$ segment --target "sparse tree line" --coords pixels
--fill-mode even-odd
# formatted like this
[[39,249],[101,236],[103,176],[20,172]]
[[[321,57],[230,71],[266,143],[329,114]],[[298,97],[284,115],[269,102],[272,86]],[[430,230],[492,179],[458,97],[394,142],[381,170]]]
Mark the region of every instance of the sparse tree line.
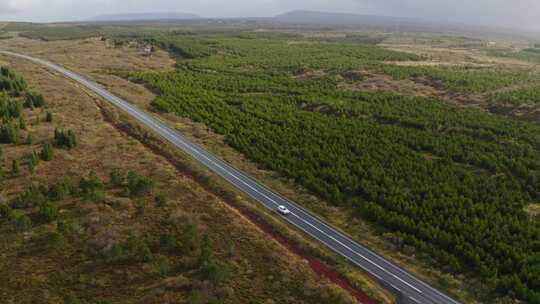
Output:
[[[34,139],[31,132],[28,129],[28,124],[24,116],[24,109],[32,111],[36,109],[46,107],[46,103],[44,97],[40,94],[29,90],[24,79],[3,66],[0,71],[0,144],[20,144],[21,131],[27,131],[26,143],[30,145],[34,145]],[[74,149],[78,144],[78,140],[76,134],[71,130],[56,129],[54,132],[54,138],[51,142],[47,142],[43,144],[40,150],[34,151],[24,159],[13,159],[11,165],[11,172],[12,176],[18,176],[21,172],[21,165],[26,164],[30,172],[33,174],[40,161],[50,161],[54,159],[54,148]],[[53,114],[46,110],[44,120],[49,123],[53,123]],[[6,176],[6,170],[0,161],[0,180]]]
[[[0,143],[18,143],[19,130],[25,130],[27,126],[23,113],[24,108],[31,109],[46,107],[45,101],[42,95],[29,90],[24,79],[14,73],[5,67],[0,67],[0,79],[4,77],[0,84]],[[52,114],[48,111],[45,120],[52,123]]]
[[[59,253],[69,243],[73,244],[80,243],[79,247],[83,249],[86,256],[95,263],[119,266],[123,265],[146,264],[153,265],[159,275],[166,276],[180,267],[185,274],[188,286],[194,286],[195,282],[210,282],[210,289],[192,288],[188,296],[195,303],[221,303],[216,293],[220,293],[231,274],[230,266],[217,257],[212,240],[205,234],[201,232],[197,224],[192,221],[167,221],[162,235],[142,235],[132,234],[123,241],[106,250],[94,248],[92,243],[84,244],[87,238],[74,219],[66,215],[71,213],[61,212],[61,202],[67,199],[74,200],[79,204],[87,202],[106,203],[105,192],[120,193],[135,200],[148,200],[153,197],[156,208],[164,208],[167,203],[167,196],[155,191],[155,180],[132,171],[126,173],[114,169],[110,174],[108,181],[104,181],[93,170],[86,176],[78,178],[65,178],[59,182],[48,186],[32,186],[12,199],[0,202],[0,225],[10,224],[17,231],[26,231],[47,223],[56,223],[56,229],[43,235],[37,239],[46,253],[54,252]],[[65,303],[101,303],[81,301],[74,292],[65,296]],[[179,260],[173,257],[182,257],[182,265],[175,265],[170,261]],[[227,254],[233,255],[235,251],[229,250]],[[144,213],[138,213],[140,217]]]
[[[49,222],[56,220],[58,217],[58,212],[54,211],[53,203],[71,197],[99,203],[104,202],[105,198],[105,191],[118,188],[123,189],[122,194],[129,197],[145,197],[153,194],[155,187],[155,181],[151,178],[142,176],[130,170],[127,174],[120,173],[117,169],[111,173],[109,182],[104,182],[93,170],[86,176],[78,178],[65,178],[60,182],[47,186],[32,186],[11,200],[0,204],[1,211],[0,216],[1,220],[17,220],[11,216],[17,215],[17,210],[27,210],[38,207],[40,216],[37,217]],[[155,197],[156,204],[162,207],[166,204],[166,198],[161,194],[157,194]]]

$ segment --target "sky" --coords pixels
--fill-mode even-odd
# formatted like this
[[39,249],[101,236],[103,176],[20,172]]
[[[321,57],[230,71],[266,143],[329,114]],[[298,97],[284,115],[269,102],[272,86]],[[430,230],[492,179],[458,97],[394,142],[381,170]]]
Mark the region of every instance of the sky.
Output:
[[262,17],[271,16],[291,10],[299,9],[377,15],[418,18],[449,23],[455,23],[485,25],[540,30],[540,0],[0,0],[0,20],[10,20],[42,22],[47,21],[75,21],[88,19],[97,15],[105,14],[159,12],[181,12],[192,13],[207,17]]

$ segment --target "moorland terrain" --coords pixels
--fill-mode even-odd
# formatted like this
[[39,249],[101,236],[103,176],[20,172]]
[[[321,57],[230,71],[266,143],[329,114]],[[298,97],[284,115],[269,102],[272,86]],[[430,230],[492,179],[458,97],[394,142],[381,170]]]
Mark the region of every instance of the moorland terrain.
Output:
[[[427,33],[398,33],[347,28],[310,28],[232,25],[220,28],[196,25],[55,25],[7,24],[4,28],[6,38],[0,41],[2,48],[45,58],[92,78],[117,94],[158,115],[165,121],[227,161],[249,173],[402,266],[467,303],[510,303],[516,299],[528,303],[540,303],[539,216],[540,90],[540,46],[534,40]],[[334,266],[347,277],[356,277],[381,299],[386,296],[342,260]],[[75,129],[79,141],[100,139]],[[142,48],[152,46],[152,56],[145,56]],[[17,71],[17,65],[4,57],[0,57]],[[78,102],[71,107],[96,104]],[[89,128],[83,121],[78,128]],[[24,184],[15,178],[13,185]]]

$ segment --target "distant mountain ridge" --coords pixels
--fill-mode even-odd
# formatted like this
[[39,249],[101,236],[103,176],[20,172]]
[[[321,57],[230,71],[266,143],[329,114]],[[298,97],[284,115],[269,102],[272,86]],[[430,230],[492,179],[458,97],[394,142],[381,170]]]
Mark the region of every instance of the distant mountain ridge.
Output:
[[302,10],[296,10],[272,17],[278,22],[304,24],[363,24],[367,23],[371,24],[378,23],[385,23],[408,22],[413,20],[407,18],[383,16],[353,14],[347,13],[341,13],[325,12]]
[[200,19],[201,17],[197,15],[188,13],[135,13],[131,14],[112,14],[100,15],[93,18],[89,21],[138,21],[171,20],[185,20]]
[[[216,22],[220,23],[235,22],[269,23],[288,25],[325,26],[367,26],[377,28],[398,28],[410,30],[424,30],[435,27],[442,27],[447,28],[451,25],[432,21],[401,17],[371,15],[303,10],[295,10],[271,17],[232,17],[227,18],[215,17],[207,17],[189,13],[177,12],[132,13],[118,14],[111,14],[101,15],[88,20],[90,22],[106,22],[121,23],[146,22],[193,22],[197,23],[201,22],[208,23]],[[462,28],[464,25],[454,25],[450,28]]]

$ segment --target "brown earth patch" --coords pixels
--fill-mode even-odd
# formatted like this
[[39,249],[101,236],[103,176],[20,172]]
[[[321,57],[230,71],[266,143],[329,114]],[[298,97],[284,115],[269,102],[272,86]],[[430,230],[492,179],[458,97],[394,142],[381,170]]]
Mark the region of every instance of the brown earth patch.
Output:
[[465,65],[475,67],[491,67],[495,65],[496,64],[489,64],[485,63],[485,64],[476,63],[454,62],[449,62],[429,61],[387,61],[386,64],[391,64],[399,66],[463,66]]
[[320,69],[320,70],[304,68],[305,69],[300,70],[296,76],[297,78],[302,79],[308,80],[309,79],[315,79],[320,78],[327,75],[329,71]]
[[353,81],[343,82],[338,85],[338,89],[353,91],[384,92],[393,92],[398,94],[414,96],[435,97],[442,93],[440,90],[438,90],[432,86],[419,82],[415,82],[411,80],[395,80],[390,76],[382,74],[378,74],[367,71],[352,71],[347,73],[346,78]]
[[384,92],[390,92],[407,96],[414,96],[438,99],[461,106],[481,108],[485,104],[483,96],[475,94],[462,94],[449,92],[443,89],[441,83],[437,81],[425,78],[418,78],[402,80],[396,80],[392,77],[387,75],[374,73],[367,71],[352,71],[347,73],[346,78],[357,81],[349,81],[338,84],[339,89],[351,91]]
[[461,66],[463,65],[480,66],[478,67],[486,66],[501,65],[527,67],[534,66],[530,62],[522,61],[517,59],[509,58],[493,57],[486,55],[484,50],[477,48],[456,48],[440,47],[429,45],[394,44],[393,44],[382,44],[382,46],[391,50],[416,54],[428,57],[431,60],[415,62],[392,62],[393,64],[414,66],[431,65]]
[[7,40],[0,41],[0,45],[3,49],[10,50],[14,50],[18,52],[46,59],[53,62],[62,64],[66,68],[71,69],[84,74],[89,74],[95,71],[112,69],[113,70],[140,71],[154,70],[156,71],[173,70],[176,62],[167,52],[157,49],[152,56],[144,56],[143,52],[137,47],[115,47],[107,42],[100,39],[94,38],[82,40],[69,40],[46,42],[22,38],[16,38]]

